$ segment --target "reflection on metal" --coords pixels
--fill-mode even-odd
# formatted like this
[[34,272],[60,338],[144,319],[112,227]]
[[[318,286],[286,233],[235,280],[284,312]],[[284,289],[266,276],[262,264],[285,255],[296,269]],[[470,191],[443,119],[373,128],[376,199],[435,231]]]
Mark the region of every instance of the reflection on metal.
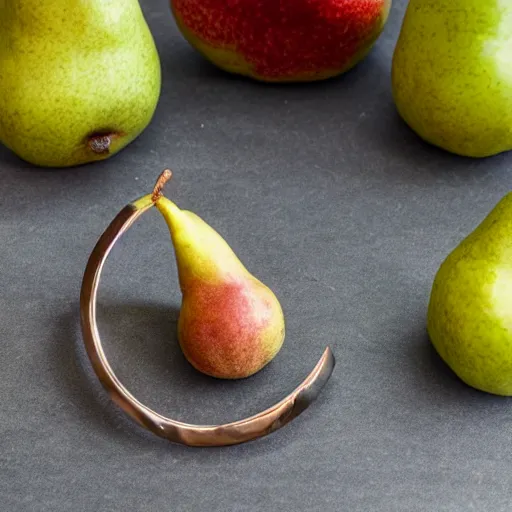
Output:
[[139,217],[154,206],[152,195],[147,195],[129,204],[121,210],[100,238],[90,256],[83,278],[80,302],[82,331],[86,350],[96,374],[113,401],[140,425],[157,435],[170,441],[190,446],[224,446],[242,443],[267,435],[281,428],[295,418],[314,401],[331,375],[335,364],[335,359],[330,349],[326,348],[316,366],[303,382],[291,393],[277,404],[251,417],[223,425],[196,425],[184,423],[162,416],[141,403],[126,389],[113,372],[103,349],[96,321],[96,300],[102,269],[111,250],[119,239]]

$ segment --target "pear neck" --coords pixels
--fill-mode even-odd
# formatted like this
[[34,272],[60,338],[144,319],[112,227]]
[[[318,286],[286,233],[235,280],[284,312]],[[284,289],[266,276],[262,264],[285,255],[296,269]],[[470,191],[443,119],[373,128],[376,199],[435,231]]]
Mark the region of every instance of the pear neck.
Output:
[[175,230],[170,232],[174,243],[179,276],[182,287],[193,281],[206,282],[211,284],[218,283],[235,283],[241,281],[246,269],[230,249],[222,243],[222,239],[213,240],[206,236],[190,236],[182,231]]
[[190,211],[181,210],[171,201],[162,196],[155,204],[166,221],[172,239],[177,263],[181,288],[188,287],[195,282],[220,283],[234,283],[242,280],[247,274],[245,267],[222,237],[199,217]]

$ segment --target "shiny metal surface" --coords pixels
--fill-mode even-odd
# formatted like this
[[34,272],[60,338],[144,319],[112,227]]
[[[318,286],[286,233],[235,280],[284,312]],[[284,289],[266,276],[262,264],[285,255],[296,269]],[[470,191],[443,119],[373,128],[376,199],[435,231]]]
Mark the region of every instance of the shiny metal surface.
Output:
[[[96,300],[102,270],[107,257],[117,241],[139,217],[154,206],[155,192],[129,204],[121,210],[101,236],[91,254],[83,276],[80,302],[82,331],[86,350],[96,374],[113,401],[136,422],[156,435],[173,442],[191,446],[224,446],[238,444],[265,436],[279,429],[294,419],[314,401],[331,375],[335,364],[334,354],[327,347],[313,370],[298,387],[281,401],[256,415],[230,423],[221,425],[197,425],[180,422],[163,416],[138,401],[124,386],[115,375],[107,359],[103,349],[96,319]],[[158,183],[154,191],[158,191]]]

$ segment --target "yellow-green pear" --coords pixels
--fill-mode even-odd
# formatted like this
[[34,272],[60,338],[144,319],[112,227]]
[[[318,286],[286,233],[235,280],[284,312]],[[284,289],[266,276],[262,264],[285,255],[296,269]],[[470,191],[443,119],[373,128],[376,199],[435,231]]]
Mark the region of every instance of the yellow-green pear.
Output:
[[137,137],[148,125],[154,113],[160,93],[161,77],[159,57],[152,37],[137,0],[0,0],[0,141],[21,158],[35,165],[47,167],[67,167],[107,158],[116,153]]
[[473,232],[463,240],[444,261],[435,278],[429,303],[427,327],[432,343],[442,358],[464,382],[475,388],[489,393],[508,396],[512,395],[512,193],[508,193],[494,208]]
[[285,338],[285,324],[282,308],[274,293],[248,271],[223,238],[211,227],[193,212],[182,210],[158,191],[154,196],[156,206],[167,223],[171,236],[176,258],[182,295],[182,303],[178,323],[178,337],[181,348],[186,358],[197,370],[214,377],[228,379],[244,378],[258,372],[274,358],[281,348]]
[[405,15],[393,57],[392,68],[392,88],[397,110],[406,123],[425,141],[456,154],[471,157],[487,157],[512,149],[512,54],[510,40],[512,29],[512,2],[500,0],[410,0]]

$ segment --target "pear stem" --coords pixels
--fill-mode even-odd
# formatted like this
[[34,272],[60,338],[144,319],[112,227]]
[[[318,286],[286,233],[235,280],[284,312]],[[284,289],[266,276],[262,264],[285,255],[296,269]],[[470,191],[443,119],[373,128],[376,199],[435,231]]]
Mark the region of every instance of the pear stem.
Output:
[[171,179],[172,175],[172,171],[169,169],[165,169],[160,175],[157,180],[152,193],[152,200],[155,204],[163,195],[162,191],[166,183]]

